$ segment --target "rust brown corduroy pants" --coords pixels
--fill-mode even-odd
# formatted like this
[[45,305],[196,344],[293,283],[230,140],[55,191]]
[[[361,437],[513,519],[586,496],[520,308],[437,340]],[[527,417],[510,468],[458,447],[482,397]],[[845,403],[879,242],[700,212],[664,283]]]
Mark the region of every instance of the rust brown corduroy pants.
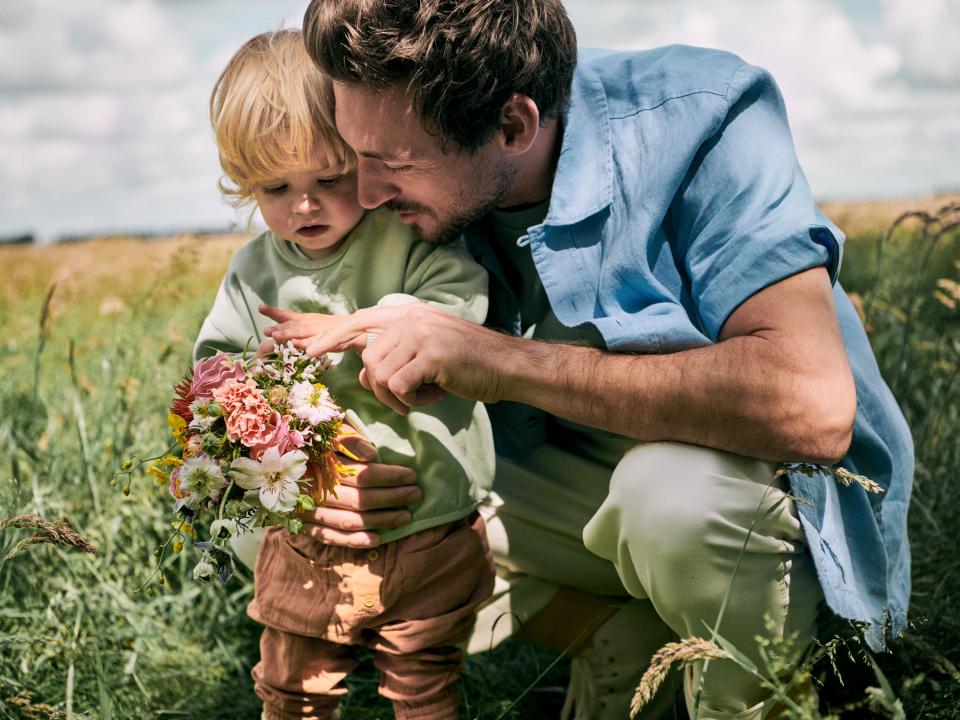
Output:
[[303,535],[292,535],[281,528],[271,528],[264,537],[255,568],[255,596],[248,608],[249,616],[266,626],[261,638],[261,661],[252,669],[256,692],[263,700],[266,720],[331,718],[347,689],[344,679],[358,665],[353,653],[358,645],[371,649],[381,676],[379,693],[392,700],[397,719],[449,720],[457,717],[462,652],[457,646],[467,639],[474,623],[476,607],[492,593],[494,570],[483,521],[476,512],[463,520],[422,531],[372,550],[328,546]]

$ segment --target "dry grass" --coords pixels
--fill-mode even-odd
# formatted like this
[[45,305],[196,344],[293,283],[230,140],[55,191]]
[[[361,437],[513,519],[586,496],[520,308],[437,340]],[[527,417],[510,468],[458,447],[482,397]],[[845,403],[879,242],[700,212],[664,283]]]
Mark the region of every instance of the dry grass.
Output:
[[[0,291],[0,375],[0,516],[67,518],[103,550],[97,555],[37,543],[0,568],[0,649],[0,717],[61,717],[72,702],[76,717],[259,717],[259,702],[250,690],[249,667],[256,657],[259,629],[243,616],[251,583],[200,594],[187,578],[186,557],[172,559],[166,586],[132,592],[156,564],[151,551],[169,534],[168,499],[145,477],[129,496],[106,490],[108,480],[131,451],[146,456],[161,452],[167,389],[182,373],[193,337],[231,256],[247,237],[177,235],[161,239],[108,238],[51,246],[0,246],[0,261],[8,272]],[[960,627],[956,613],[960,561],[956,553],[959,447],[960,338],[953,317],[920,290],[912,333],[903,330],[917,269],[911,263],[913,223],[883,255],[884,272],[875,272],[873,248],[891,220],[908,210],[937,210],[958,196],[916,202],[825,204],[824,209],[850,236],[843,285],[867,298],[871,339],[884,373],[893,383],[917,438],[918,472],[910,526],[914,549],[914,630],[880,661],[910,718],[960,719]],[[557,716],[566,680],[564,664],[515,708],[511,704],[549,659],[517,640],[492,653],[469,658],[464,692],[471,718],[536,718]],[[822,708],[836,718],[879,717],[863,703],[864,687],[877,682],[871,670],[853,662],[844,687],[828,686],[821,693]],[[349,717],[385,717],[390,707],[378,698],[372,669],[352,685]],[[17,520],[17,529],[0,530],[0,557],[22,539],[58,537],[36,521]],[[699,645],[664,651],[643,682],[649,693],[670,664],[694,656]],[[956,243],[944,243],[948,261],[930,264],[931,289],[937,277],[955,278]],[[55,283],[45,331],[38,331],[46,294]],[[76,684],[71,694],[67,683],[75,666]],[[39,394],[29,401],[38,374]]]
[[698,637],[689,637],[677,642],[668,643],[655,653],[648,668],[643,675],[631,701],[630,718],[634,718],[653,697],[664,681],[674,663],[679,663],[684,666],[697,661],[721,659],[730,659],[729,655],[715,643]]
[[[201,236],[180,234],[149,240],[130,237],[95,238],[87,241],[50,245],[22,245],[0,246],[0,266],[6,267],[6,281],[0,288],[0,304],[23,301],[19,293],[24,288],[35,288],[39,293],[55,283],[58,289],[56,304],[62,306],[70,301],[98,300],[109,313],[111,303],[121,302],[134,288],[141,286],[178,254],[188,252],[194,261],[190,269],[191,279],[211,284],[214,291],[232,255],[247,238],[243,235]],[[104,297],[104,287],[112,287],[112,292]]]
[[20,542],[29,544],[44,543],[73,547],[91,554],[97,554],[98,550],[88,539],[74,530],[69,523],[64,521],[53,523],[33,514],[25,514],[7,518],[0,519],[0,533],[8,528],[31,529],[37,532]]
[[933,213],[948,204],[960,201],[960,194],[946,194],[917,200],[898,200],[855,202],[825,202],[820,204],[821,210],[846,233],[848,237],[862,235],[884,230],[898,217],[906,211],[923,211]]

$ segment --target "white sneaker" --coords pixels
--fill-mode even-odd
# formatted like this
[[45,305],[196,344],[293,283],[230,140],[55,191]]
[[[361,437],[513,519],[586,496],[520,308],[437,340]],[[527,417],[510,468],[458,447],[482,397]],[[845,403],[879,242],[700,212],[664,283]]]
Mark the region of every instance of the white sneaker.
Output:
[[[621,608],[596,630],[588,646],[572,659],[568,690],[560,720],[626,720],[629,716],[630,703],[636,688],[654,653],[672,639],[669,630],[656,614],[648,601],[635,601]],[[669,678],[658,693],[637,717],[643,720],[652,720],[662,715],[672,717],[675,690],[680,691],[679,683],[673,688]]]

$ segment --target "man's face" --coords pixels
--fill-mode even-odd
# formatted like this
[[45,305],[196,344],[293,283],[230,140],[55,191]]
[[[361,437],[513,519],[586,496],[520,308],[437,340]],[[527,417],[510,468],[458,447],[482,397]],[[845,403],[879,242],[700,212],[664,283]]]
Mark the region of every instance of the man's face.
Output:
[[336,114],[337,130],[357,154],[357,187],[359,203],[366,208],[384,206],[398,213],[401,220],[412,227],[422,240],[441,243],[455,239],[465,228],[499,205],[509,192],[513,176],[512,168],[497,142],[491,141],[472,154],[454,150],[444,153],[439,139],[425,130],[411,100],[400,88],[393,87],[376,91],[335,82]]

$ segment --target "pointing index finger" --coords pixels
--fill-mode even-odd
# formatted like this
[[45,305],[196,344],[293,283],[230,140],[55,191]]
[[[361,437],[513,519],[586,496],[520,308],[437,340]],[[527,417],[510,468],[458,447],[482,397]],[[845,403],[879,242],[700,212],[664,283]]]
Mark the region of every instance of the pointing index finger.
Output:
[[380,307],[358,310],[351,317],[330,330],[312,339],[305,350],[314,357],[328,352],[343,350],[351,346],[357,338],[362,338],[366,342],[367,334],[373,332],[380,333],[400,320],[404,315],[408,306],[399,306],[395,307]]
[[290,311],[264,304],[258,306],[258,310],[261,314],[266,316],[278,323],[282,323],[288,320],[293,315]]

